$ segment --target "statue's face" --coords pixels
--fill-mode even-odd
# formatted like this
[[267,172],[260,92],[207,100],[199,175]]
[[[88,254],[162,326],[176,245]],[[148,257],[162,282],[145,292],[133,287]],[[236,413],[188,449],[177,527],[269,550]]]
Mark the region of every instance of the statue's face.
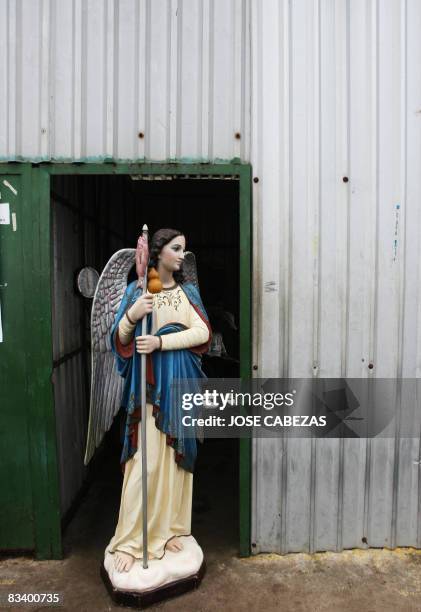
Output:
[[160,265],[168,271],[173,272],[180,270],[182,264],[184,259],[186,244],[185,237],[181,235],[174,238],[162,248],[159,257]]

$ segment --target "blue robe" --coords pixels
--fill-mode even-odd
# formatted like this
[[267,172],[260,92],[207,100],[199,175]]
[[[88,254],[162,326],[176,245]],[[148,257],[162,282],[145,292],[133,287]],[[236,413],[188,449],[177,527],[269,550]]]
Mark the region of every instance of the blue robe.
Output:
[[[197,451],[196,438],[185,436],[182,421],[183,412],[180,399],[174,391],[175,387],[172,382],[183,378],[200,379],[206,377],[201,368],[201,354],[208,349],[211,339],[210,323],[198,290],[193,283],[179,283],[190,302],[209,329],[209,340],[199,347],[165,351],[155,351],[147,356],[147,394],[151,399],[156,426],[167,436],[167,441],[174,449],[175,461],[187,471],[193,472]],[[126,312],[142,293],[142,289],[137,288],[137,281],[133,281],[127,287],[111,331],[111,345],[115,358],[118,372],[125,380],[121,404],[126,410],[125,433],[121,461],[122,465],[136,453],[138,444],[137,434],[141,408],[141,383],[140,379],[141,355],[136,351],[133,342],[133,351],[131,357],[123,357],[118,350],[117,343],[118,324]],[[186,326],[176,323],[170,323],[158,330],[155,335],[162,335],[184,330]],[[152,316],[150,313],[147,317],[147,333],[151,334]],[[135,336],[141,335],[142,321],[138,321],[135,330]],[[189,387],[189,392],[199,392],[200,388],[193,390]]]

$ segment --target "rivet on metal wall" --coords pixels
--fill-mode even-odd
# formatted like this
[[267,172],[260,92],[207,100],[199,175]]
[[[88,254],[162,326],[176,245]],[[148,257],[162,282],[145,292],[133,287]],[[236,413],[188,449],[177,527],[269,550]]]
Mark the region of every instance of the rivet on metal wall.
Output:
[[343,182],[346,183],[349,181],[349,178],[346,176],[343,177]]
[[254,183],[258,183],[259,182],[259,178],[258,177],[254,177],[253,180]]
[[241,137],[241,134],[238,132],[235,133],[235,138],[238,139],[242,138]]
[[144,134],[143,132],[139,132],[138,135],[139,138],[142,139],[144,138]]
[[373,369],[374,368],[374,364],[370,363],[368,366],[369,369]]
[[258,369],[258,365],[254,364],[256,365],[253,365],[253,370],[257,370]]

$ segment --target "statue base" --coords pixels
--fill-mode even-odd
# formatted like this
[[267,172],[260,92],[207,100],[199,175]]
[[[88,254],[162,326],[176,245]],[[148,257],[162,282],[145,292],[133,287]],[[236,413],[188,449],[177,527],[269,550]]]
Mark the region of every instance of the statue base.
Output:
[[148,561],[148,568],[144,569],[142,560],[135,560],[129,572],[118,572],[114,567],[114,555],[107,552],[104,561],[100,569],[101,576],[112,600],[117,604],[141,609],[165,599],[179,595],[194,589],[199,586],[205,572],[205,563],[202,550],[193,536],[182,536],[184,546],[183,550],[175,553],[167,550],[162,559],[152,559]]

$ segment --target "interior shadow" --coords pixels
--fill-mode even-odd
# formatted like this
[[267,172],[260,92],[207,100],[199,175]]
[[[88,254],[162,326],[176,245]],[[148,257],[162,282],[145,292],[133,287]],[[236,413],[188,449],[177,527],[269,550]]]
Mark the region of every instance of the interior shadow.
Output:
[[[204,180],[134,181],[128,176],[68,176],[55,178],[52,185],[54,269],[54,288],[55,392],[62,504],[63,536],[65,555],[76,551],[81,555],[101,557],[116,527],[121,494],[122,472],[119,463],[125,414],[120,412],[87,469],[82,466],[88,414],[90,347],[90,302],[64,288],[78,267],[89,265],[101,271],[111,255],[120,248],[134,247],[143,225],[147,221],[151,234],[161,227],[175,227],[184,232],[187,240],[187,249],[195,252],[201,296],[210,318],[214,337],[210,352],[203,357],[203,369],[208,377],[239,377],[239,197],[238,182],[233,180]],[[235,554],[239,547],[238,518],[239,456],[238,439],[205,439],[202,444],[198,443],[198,455],[194,474],[192,532],[205,551],[207,558],[223,554]],[[62,343],[62,327],[78,307],[72,339],[77,329],[82,330],[80,340],[82,349],[78,352]],[[64,372],[64,363],[80,369],[80,378]],[[78,454],[71,456],[75,449],[75,436],[79,442]],[[77,427],[76,435],[69,431]]]

